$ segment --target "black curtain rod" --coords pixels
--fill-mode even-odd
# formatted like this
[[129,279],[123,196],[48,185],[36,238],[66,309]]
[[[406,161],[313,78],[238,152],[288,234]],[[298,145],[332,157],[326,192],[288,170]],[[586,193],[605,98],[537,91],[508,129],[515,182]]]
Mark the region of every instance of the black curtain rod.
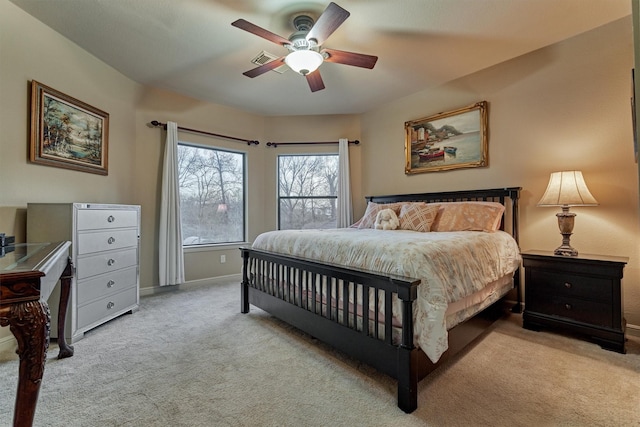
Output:
[[[177,129],[180,130],[195,133],[223,138],[237,141],[246,142],[248,146],[253,144],[258,145],[259,141],[255,140],[251,140],[222,135],[210,132],[204,131],[188,128],[178,126]],[[152,126],[157,127],[162,127],[166,130],[168,125],[155,120],[150,122]]]
[[[328,142],[267,142],[266,146],[276,148],[280,145],[302,145],[325,144],[337,144],[340,142],[336,141],[332,141]],[[359,140],[354,140],[352,141],[348,141],[349,144],[353,144],[357,145],[361,143]]]

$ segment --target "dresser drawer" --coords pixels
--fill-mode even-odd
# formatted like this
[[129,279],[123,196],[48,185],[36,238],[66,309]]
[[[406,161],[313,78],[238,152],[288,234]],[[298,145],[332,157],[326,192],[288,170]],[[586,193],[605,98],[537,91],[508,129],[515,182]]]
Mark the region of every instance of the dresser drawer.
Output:
[[137,288],[132,288],[82,306],[78,310],[78,327],[83,328],[103,319],[113,316],[117,313],[127,309],[137,304]]
[[581,275],[548,271],[535,269],[531,269],[529,274],[531,286],[535,286],[535,292],[537,293],[580,298],[607,303],[612,302],[612,292],[613,286],[611,280]]
[[138,233],[136,229],[126,229],[122,230],[109,230],[97,232],[87,232],[78,234],[76,250],[79,256],[91,253],[137,246],[138,242]]
[[112,209],[79,209],[77,212],[77,229],[82,230],[116,228],[137,227],[138,223],[138,210]]
[[567,318],[576,321],[606,327],[613,327],[613,312],[611,304],[592,301],[555,295],[532,293],[528,293],[526,299],[526,307],[528,311]]
[[136,287],[137,283],[137,276],[138,272],[137,267],[132,267],[91,278],[77,283],[78,304],[83,305],[91,301],[120,292],[127,288]]
[[117,252],[108,252],[82,258],[78,258],[76,269],[76,276],[78,281],[85,279],[85,278],[122,269],[128,267],[137,266],[138,262],[137,253],[137,247]]

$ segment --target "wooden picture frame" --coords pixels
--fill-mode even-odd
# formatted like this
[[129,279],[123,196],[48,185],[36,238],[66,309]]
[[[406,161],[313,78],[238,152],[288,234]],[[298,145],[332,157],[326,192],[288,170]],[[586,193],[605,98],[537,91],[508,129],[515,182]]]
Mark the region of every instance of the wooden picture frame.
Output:
[[413,174],[474,167],[488,167],[488,106],[485,100],[472,105],[451,111],[440,113],[421,119],[405,122],[405,155],[406,159],[405,174]]
[[29,160],[33,163],[104,175],[108,175],[108,142],[109,114],[34,80],[31,84],[31,121],[29,155]]

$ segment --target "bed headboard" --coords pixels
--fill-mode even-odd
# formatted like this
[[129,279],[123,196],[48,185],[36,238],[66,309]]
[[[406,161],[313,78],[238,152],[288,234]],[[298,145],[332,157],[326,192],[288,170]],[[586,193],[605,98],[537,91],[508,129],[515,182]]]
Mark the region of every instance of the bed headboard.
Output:
[[421,201],[429,203],[440,202],[469,201],[488,201],[497,202],[505,205],[505,210],[500,229],[510,232],[516,241],[519,242],[518,237],[518,201],[521,187],[475,190],[453,191],[429,193],[403,194],[398,195],[370,196],[365,197],[367,201],[378,203],[407,202],[417,202]]

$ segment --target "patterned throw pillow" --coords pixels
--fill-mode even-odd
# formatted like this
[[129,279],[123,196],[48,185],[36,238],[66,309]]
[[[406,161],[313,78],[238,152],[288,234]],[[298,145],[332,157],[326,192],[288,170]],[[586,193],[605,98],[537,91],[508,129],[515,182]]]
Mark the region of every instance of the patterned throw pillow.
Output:
[[362,218],[357,224],[358,224],[357,228],[361,229],[370,228],[374,228],[375,224],[376,217],[379,211],[383,210],[388,208],[393,210],[398,216],[403,203],[399,202],[395,203],[380,204],[373,202],[369,202],[366,209],[365,213]]
[[452,231],[479,231],[492,232],[498,230],[501,223],[502,216],[505,210],[505,206],[496,202],[468,201],[470,202],[455,202],[439,203],[440,209],[436,218],[430,230],[443,232]]
[[402,206],[399,217],[400,223],[400,229],[417,231],[422,232],[429,232],[438,212],[438,205],[423,203],[407,203]]

